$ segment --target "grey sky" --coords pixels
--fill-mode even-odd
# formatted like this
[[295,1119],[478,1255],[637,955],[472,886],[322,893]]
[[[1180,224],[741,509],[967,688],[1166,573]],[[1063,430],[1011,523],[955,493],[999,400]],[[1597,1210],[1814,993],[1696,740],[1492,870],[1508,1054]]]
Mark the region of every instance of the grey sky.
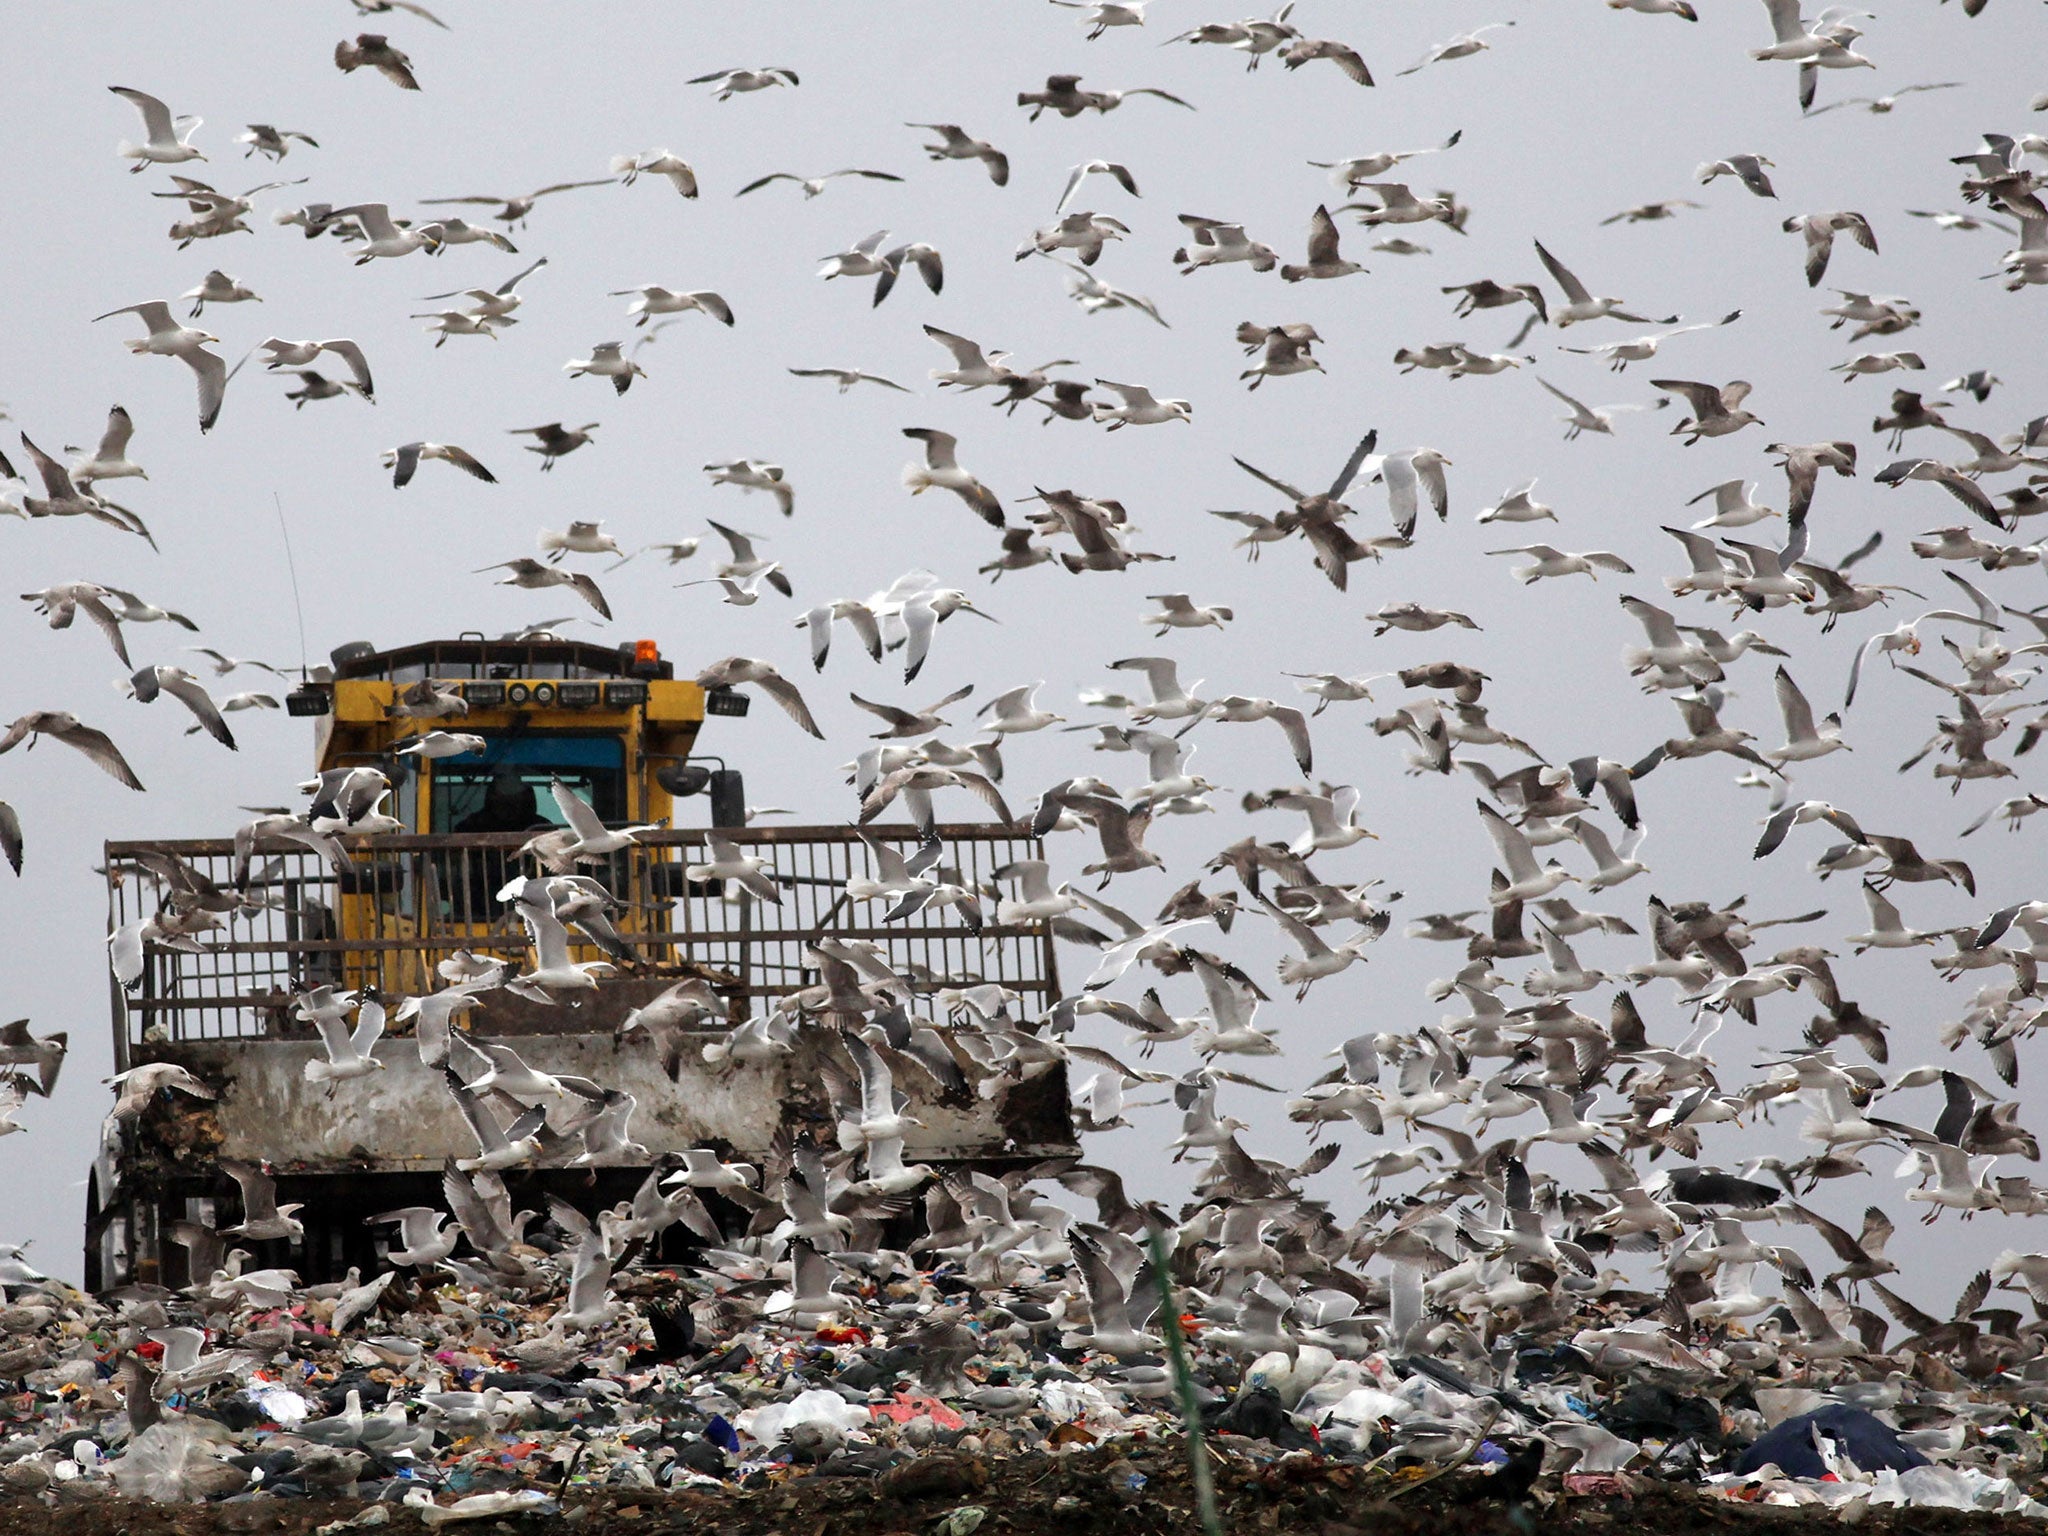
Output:
[[[1168,653],[1215,691],[1290,696],[1285,670],[1372,673],[1450,655],[1485,668],[1494,720],[1557,761],[1591,751],[1630,761],[1679,727],[1670,701],[1639,695],[1618,658],[1641,635],[1615,602],[1683,568],[1660,523],[1693,520],[1686,498],[1738,474],[1784,505],[1763,443],[1854,437],[1863,473],[1821,486],[1812,548],[1831,560],[1879,529],[1887,542],[1857,573],[1927,593],[1820,632],[1793,609],[1760,617],[1819,710],[1835,707],[1857,642],[1951,595],[1907,538],[1967,517],[1937,486],[1872,484],[1887,455],[1869,426],[1898,378],[1917,388],[1984,367],[2005,382],[1950,418],[1997,435],[2048,409],[2041,293],[1987,281],[2007,238],[1944,232],[1902,210],[1958,206],[1954,165],[1985,129],[2024,133],[2044,51],[2038,6],[1881,5],[1861,46],[1880,68],[1825,75],[1822,100],[1950,79],[1879,117],[1851,108],[1801,120],[1791,66],[1750,61],[1770,30],[1755,0],[1704,4],[1698,25],[1571,2],[1368,7],[1304,0],[1299,25],[1358,45],[1381,83],[1363,91],[1325,64],[1248,73],[1228,51],[1157,44],[1226,10],[1157,0],[1150,25],[1085,43],[1074,12],[1032,3],[502,9],[442,0],[448,32],[401,14],[364,22],[335,4],[43,8],[15,34],[0,270],[0,401],[44,448],[95,441],[110,403],[129,407],[149,481],[113,491],[151,523],[164,553],[79,521],[0,524],[12,591],[86,577],[191,613],[204,635],[131,629],[136,662],[175,660],[187,639],[286,665],[300,650],[272,495],[292,528],[312,659],[352,637],[389,644],[571,613],[575,599],[497,589],[472,568],[532,551],[537,528],[601,518],[627,547],[702,532],[708,516],[767,536],[799,598],[734,610],[650,560],[603,578],[622,638],[651,635],[684,667],[734,652],[771,658],[803,688],[832,740],[814,744],[771,708],[708,730],[703,744],[746,769],[750,799],[830,822],[853,814],[839,775],[867,725],[846,690],[903,702],[1046,679],[1040,703],[1080,719],[1075,690],[1121,683],[1109,660]],[[69,1271],[107,1067],[102,839],[227,834],[246,805],[284,801],[309,762],[306,728],[279,716],[238,716],[239,755],[186,735],[181,711],[123,700],[116,660],[88,625],[57,634],[12,599],[0,613],[0,719],[60,706],[111,732],[151,788],[134,796],[54,744],[0,761],[0,791],[27,825],[26,877],[0,876],[0,1008],[73,1038],[65,1083],[0,1149],[0,1234]],[[1359,785],[1375,841],[1319,859],[1320,870],[1406,893],[1369,963],[1269,1011],[1289,1054],[1253,1068],[1297,1089],[1348,1035],[1434,1021],[1422,984],[1457,968],[1458,952],[1397,937],[1415,913],[1484,905],[1489,858],[1468,775],[1415,780],[1369,722],[1403,696],[1394,686],[1315,723],[1318,776]],[[2037,775],[1949,790],[1895,766],[1928,735],[1944,696],[1880,665],[1848,722],[1854,749],[1798,771],[1795,789],[1976,865],[1979,898],[1928,885],[1898,893],[1914,927],[1945,927],[2038,893],[2037,831],[1956,833]],[[1764,801],[1718,759],[1665,765],[1641,787],[1652,873],[1588,904],[1640,921],[1647,894],[1829,911],[1828,940],[1864,926],[1853,877],[1817,885],[1805,865],[1832,835],[1805,829],[1768,865],[1747,857]],[[1451,457],[1451,518],[1335,593],[1292,542],[1247,565],[1207,508],[1279,508],[1230,458],[1321,484],[1369,426],[1387,450],[1427,443]],[[1314,205],[1339,198],[1310,160],[1429,145],[1463,129],[1460,146],[1390,173],[1471,203],[1470,231],[1407,229],[1432,255],[1384,255],[1346,216],[1343,248],[1371,274],[1293,287],[1241,267],[1176,276],[1177,213],[1233,219],[1296,261]],[[1396,348],[1456,339],[1497,351],[1521,312],[1454,321],[1442,284],[1539,279],[1534,236],[1599,292],[1692,320],[1744,314],[1619,375],[1554,349],[1629,335],[1613,321],[1528,338],[1540,366],[1461,380],[1394,371]],[[1040,567],[981,591],[990,532],[943,491],[911,499],[898,482],[909,425],[941,426],[1017,520],[1034,485],[1120,498],[1167,564],[1078,578]],[[278,381],[245,369],[204,439],[183,366],[124,354],[137,322],[92,315],[189,289],[218,265],[264,298],[205,312],[231,361],[266,335],[357,338],[378,374],[378,404],[336,399],[293,412]],[[611,156],[663,145],[695,165],[704,196],[686,203],[658,178],[542,199],[512,256],[475,246],[353,268],[350,247],[271,226],[272,208],[375,200],[421,218],[420,200],[604,175]],[[925,323],[1194,402],[1195,422],[1111,433],[932,389]],[[921,679],[906,691],[845,645],[817,678],[790,623],[812,600],[863,595],[920,566],[975,592],[1002,625],[948,624]],[[1273,728],[1205,725],[1193,735],[1220,814],[1159,827],[1167,873],[1117,880],[1107,897],[1144,916],[1226,841],[1294,835],[1295,817],[1240,815],[1236,795],[1296,777]],[[259,200],[254,232],[173,249],[164,169],[129,176],[113,148],[139,124],[107,85],[135,86],[204,118],[200,174],[225,190],[306,175]],[[1051,213],[1070,166],[1092,156],[1129,163],[1143,199],[1094,179],[1078,200],[1132,226],[1097,273],[1159,301],[1171,330],[1128,311],[1084,316],[1052,264],[1011,254]],[[1752,380],[1763,427],[1689,449],[1666,435],[1679,410],[1620,417],[1617,438],[1568,443],[1534,372],[1593,404],[1652,400],[1648,376]],[[1843,963],[1845,990],[1893,1025],[1892,1068],[1948,1058],[1935,1037],[1983,977],[1942,988],[1917,950]],[[649,282],[724,293],[737,327],[688,316],[639,355],[650,375],[622,399],[560,364],[632,329],[611,290]],[[1856,349],[1816,314],[1836,285],[1912,298],[1923,327],[1867,346],[1922,351],[1928,371],[1846,383],[1826,370]],[[944,294],[907,281],[877,310],[865,282],[818,282],[816,259],[881,226],[944,251]],[[427,293],[499,282],[540,254],[515,328],[434,348],[413,312]],[[1327,372],[1244,390],[1231,332],[1241,320],[1314,322]],[[1050,731],[1009,745],[1011,803],[1078,771],[1138,783],[1143,764]],[[1110,116],[1028,123],[1013,98],[1063,70],[1092,87],[1161,86],[1199,109],[1138,97]],[[1488,549],[1537,540],[1622,553],[1641,574],[1519,586]],[[1840,242],[1825,287],[1808,290],[1785,215],[1841,207],[1870,216],[1883,256]],[[1795,1046],[1811,1007],[1780,996],[1718,1037],[1731,1088],[1765,1052]],[[928,164],[907,121],[956,121],[1010,153],[1007,189],[970,163]],[[491,488],[437,464],[394,493],[378,451],[420,437],[464,445],[499,475]],[[413,57],[421,93],[332,67],[334,42],[377,25]],[[1485,630],[1370,639],[1364,613],[1404,598],[1470,611]],[[1152,591],[1234,606],[1232,627],[1152,640],[1136,621]],[[1174,1188],[1157,1119],[1089,1147],[1144,1187]],[[797,511],[703,481],[699,464],[745,456],[786,465]],[[543,478],[508,428],[599,420],[598,441]],[[1735,668],[1727,719],[1778,742],[1768,659]],[[794,68],[803,84],[718,103],[686,76],[765,62]],[[1774,160],[1778,200],[1692,180],[1697,162],[1749,150]],[[1256,1151],[1298,1158],[1304,1142],[1274,1099],[1229,1091]],[[845,166],[899,172],[902,185],[842,179],[814,201],[785,184],[733,199],[757,175]],[[1477,527],[1472,515],[1532,476],[1558,525]],[[1433,42],[1511,16],[1487,53],[1398,77]],[[809,364],[856,365],[918,386],[920,399],[788,377]],[[275,170],[231,141],[253,119],[312,134]],[[1941,1251],[2027,1246],[2015,1223],[1948,1219]],[[1279,949],[1251,918],[1213,946],[1265,978]],[[1832,1201],[1903,1205],[1884,1151]],[[1599,226],[1629,204],[1688,195],[1706,206],[1661,224]],[[1654,1039],[1682,1037],[1686,1015],[1663,983],[1641,994]],[[2048,601],[2048,577],[2025,567],[1983,579],[2007,603]],[[1586,938],[1588,963],[1620,971],[1648,940]],[[1384,531],[1384,492],[1358,488],[1358,533]],[[1353,1207],[1348,1154],[1315,1189]],[[1080,835],[1055,846],[1064,873],[1096,856]],[[1731,1131],[1708,1154],[1730,1162],[1761,1142]],[[1919,433],[1908,450],[1958,456],[1960,443]],[[1176,1012],[1200,1003],[1184,978],[1163,984]],[[1576,1155],[1545,1156],[1573,1184],[1591,1177]],[[1682,619],[1728,621],[1694,598]]]

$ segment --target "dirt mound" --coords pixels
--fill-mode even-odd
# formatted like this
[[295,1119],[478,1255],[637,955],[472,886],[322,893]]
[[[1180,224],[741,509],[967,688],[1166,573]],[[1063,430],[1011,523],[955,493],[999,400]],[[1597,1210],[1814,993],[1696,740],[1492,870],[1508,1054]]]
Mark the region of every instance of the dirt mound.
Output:
[[[780,1468],[749,1486],[666,1492],[569,1487],[555,1512],[485,1518],[453,1529],[496,1532],[569,1531],[585,1536],[889,1536],[917,1532],[946,1536],[1091,1536],[1106,1532],[1199,1530],[1184,1460],[1176,1450],[1126,1446],[1061,1456],[1029,1455],[993,1460],[958,1452],[926,1456],[869,1477],[810,1475]],[[1593,1492],[1568,1492],[1547,1479],[1530,1503],[1511,1507],[1488,1493],[1486,1474],[1464,1472],[1430,1483],[1305,1456],[1254,1459],[1224,1453],[1215,1462],[1222,1527],[1229,1533],[1311,1533],[1315,1536],[1522,1536],[1557,1533],[1653,1531],[1663,1536],[1826,1529],[1835,1518],[1821,1510],[1760,1506],[1645,1481],[1621,1490],[1608,1478]],[[0,1536],[207,1536],[226,1532],[310,1536],[313,1532],[380,1529],[401,1533],[423,1528],[415,1510],[343,1500],[248,1499],[212,1505],[161,1505],[114,1497],[48,1505],[29,1498],[0,1502]],[[1941,1510],[1869,1509],[1857,1525],[1858,1536],[2041,1536],[2037,1522]]]

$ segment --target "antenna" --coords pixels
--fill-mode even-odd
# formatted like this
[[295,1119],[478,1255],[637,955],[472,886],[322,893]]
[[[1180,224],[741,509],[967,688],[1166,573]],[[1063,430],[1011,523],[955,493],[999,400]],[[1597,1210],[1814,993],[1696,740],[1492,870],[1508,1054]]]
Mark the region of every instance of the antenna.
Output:
[[273,501],[282,536],[297,618],[301,657],[301,683],[307,682],[308,678],[306,635],[303,607],[287,525],[278,493],[273,489]]

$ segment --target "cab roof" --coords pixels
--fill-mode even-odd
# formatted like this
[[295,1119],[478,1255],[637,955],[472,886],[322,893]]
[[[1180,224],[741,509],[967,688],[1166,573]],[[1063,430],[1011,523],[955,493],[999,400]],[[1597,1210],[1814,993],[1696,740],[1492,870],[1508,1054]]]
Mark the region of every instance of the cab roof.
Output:
[[489,640],[474,636],[432,641],[381,650],[362,640],[339,647],[330,655],[335,679],[384,679],[400,685],[428,677],[440,680],[485,680],[499,678],[674,678],[673,664],[664,658],[651,662],[637,659],[634,641],[615,646],[549,639]]

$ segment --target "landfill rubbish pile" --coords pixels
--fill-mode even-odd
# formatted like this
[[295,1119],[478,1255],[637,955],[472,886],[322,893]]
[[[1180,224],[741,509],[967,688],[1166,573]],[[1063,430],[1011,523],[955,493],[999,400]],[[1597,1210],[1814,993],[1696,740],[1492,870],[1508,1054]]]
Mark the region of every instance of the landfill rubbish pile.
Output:
[[[1167,1316],[1141,1246],[1110,1227],[1062,1246],[1035,1238],[938,1262],[886,1250],[838,1268],[813,1297],[785,1265],[735,1247],[683,1268],[616,1273],[604,1322],[566,1327],[574,1222],[552,1219],[520,1246],[532,1272],[524,1298],[397,1276],[301,1288],[283,1271],[245,1272],[173,1294],[142,1285],[101,1301],[37,1274],[16,1249],[7,1260],[0,1334],[0,1534],[76,1510],[136,1530],[140,1504],[216,1505],[221,1529],[258,1529],[231,1514],[333,1530],[601,1511],[607,1521],[693,1510],[769,1527],[801,1502],[838,1521],[912,1504],[951,1536],[967,1536],[993,1506],[1007,1526],[1108,1519],[1127,1507],[1171,1524],[1192,1521],[1184,1429],[1166,1335],[1188,1336],[1189,1375],[1225,1505],[1263,1508],[1268,1526],[1328,1529],[1388,1501],[1580,1511],[1681,1495],[1869,1515],[1894,1508],[2042,1517],[2044,1438],[2035,1407],[2048,1381],[2041,1360],[1974,1389],[1932,1350],[1889,1372],[1802,1386],[1760,1333],[1683,1340],[1626,1294],[1590,1301],[1584,1315],[1456,1361],[1388,1353],[1348,1293],[1323,1291],[1291,1336],[1231,1318],[1188,1283]],[[1199,1277],[1219,1247],[1180,1231],[1176,1279]]]

